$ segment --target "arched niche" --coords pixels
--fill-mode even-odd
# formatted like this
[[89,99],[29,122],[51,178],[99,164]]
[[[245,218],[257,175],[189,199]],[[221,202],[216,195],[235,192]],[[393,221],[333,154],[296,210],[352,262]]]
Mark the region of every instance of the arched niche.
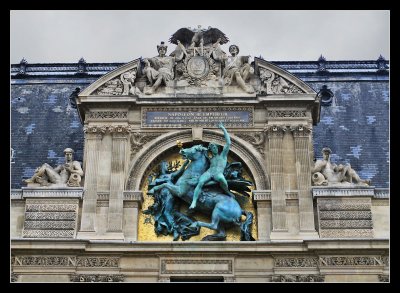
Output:
[[[155,162],[160,156],[170,149],[176,147],[176,141],[180,140],[183,144],[192,142],[192,132],[189,128],[185,130],[175,131],[167,133],[150,142],[146,145],[133,157],[129,167],[128,176],[127,176],[125,185],[127,190],[140,190],[147,170],[153,166],[150,162]],[[253,148],[245,144],[243,140],[234,136],[231,136],[231,146],[230,151],[240,159],[246,166],[254,180],[256,190],[263,190],[270,189],[270,183],[266,168],[264,164],[264,160],[258,152]],[[224,145],[225,141],[222,133],[214,130],[205,129],[203,132],[203,142],[207,143],[214,142],[220,145]]]

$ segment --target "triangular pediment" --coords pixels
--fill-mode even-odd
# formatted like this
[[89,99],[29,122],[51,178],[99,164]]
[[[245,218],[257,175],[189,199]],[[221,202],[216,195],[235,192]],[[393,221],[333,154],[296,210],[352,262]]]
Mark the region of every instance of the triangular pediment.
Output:
[[123,65],[108,73],[103,76],[94,82],[79,94],[79,96],[123,96],[134,95],[139,90],[133,85],[136,79],[138,67],[140,66],[140,59],[136,59],[124,65]]
[[260,80],[260,85],[258,91],[258,95],[275,95],[298,94],[317,94],[311,87],[301,80],[287,71],[271,63],[259,58],[254,58],[255,64],[255,70],[259,76]]

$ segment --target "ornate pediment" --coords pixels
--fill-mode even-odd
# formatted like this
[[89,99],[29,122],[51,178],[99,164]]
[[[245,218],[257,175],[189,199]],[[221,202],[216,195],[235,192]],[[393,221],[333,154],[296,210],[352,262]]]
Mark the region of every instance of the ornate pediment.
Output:
[[78,96],[122,96],[137,95],[142,93],[137,86],[138,68],[140,68],[140,59],[136,59],[108,73],[93,83],[82,92]]
[[200,27],[196,29],[182,28],[173,34],[169,40],[176,47],[167,55],[168,45],[162,42],[157,46],[158,56],[134,60],[107,74],[89,86],[78,96],[139,96],[143,97],[189,95],[218,95],[250,97],[272,95],[309,94],[317,95],[315,91],[305,83],[288,72],[262,59],[256,58],[251,62],[249,55],[239,55],[239,46],[234,44],[229,46],[229,53],[222,50],[221,45],[229,42],[228,37],[218,29],[209,27],[205,29]]

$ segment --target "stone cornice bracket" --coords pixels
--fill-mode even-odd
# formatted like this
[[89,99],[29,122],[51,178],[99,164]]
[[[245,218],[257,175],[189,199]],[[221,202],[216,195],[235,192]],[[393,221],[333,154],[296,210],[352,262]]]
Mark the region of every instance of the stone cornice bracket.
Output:
[[264,130],[270,138],[273,137],[283,137],[284,134],[287,130],[287,126],[283,125],[267,125],[264,129]]
[[123,194],[123,201],[126,202],[134,202],[138,204],[138,208],[140,209],[144,200],[142,191],[124,191]]
[[312,128],[306,125],[300,124],[295,126],[291,126],[290,125],[289,130],[292,131],[294,137],[306,137],[310,136],[312,132]]

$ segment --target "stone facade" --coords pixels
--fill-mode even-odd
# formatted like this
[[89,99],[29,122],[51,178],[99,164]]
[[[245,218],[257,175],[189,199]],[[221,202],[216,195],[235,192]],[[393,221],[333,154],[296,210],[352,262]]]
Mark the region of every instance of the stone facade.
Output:
[[[14,158],[13,187],[18,188],[21,177],[31,177],[37,162],[21,150],[34,139],[49,140],[47,158],[43,148],[30,149],[44,161],[61,164],[60,150],[67,144],[77,150],[77,160],[82,160],[85,173],[83,188],[31,187],[11,190],[11,281],[24,282],[48,281],[61,282],[168,282],[212,279],[227,282],[383,282],[389,279],[389,192],[386,188],[385,165],[375,187],[312,187],[311,177],[316,137],[322,124],[329,124],[326,107],[336,107],[332,115],[345,112],[344,106],[331,103],[318,88],[322,83],[310,75],[300,79],[285,70],[291,64],[273,64],[257,57],[252,65],[250,78],[222,85],[215,76],[221,73],[219,59],[210,59],[218,43],[201,43],[200,47],[187,47],[187,59],[176,68],[175,84],[165,80],[154,86],[139,59],[117,67],[104,67],[99,79],[86,74],[91,66],[82,62],[77,67],[79,74],[74,77],[60,77],[47,85],[37,77],[31,80],[27,77],[32,70],[42,70],[35,67],[13,76],[12,92],[13,126],[25,131],[13,133]],[[153,228],[151,218],[142,222],[143,201],[149,199],[146,181],[161,161],[179,152],[177,141],[186,148],[196,143],[225,143],[223,133],[215,126],[222,118],[231,136],[230,157],[242,163],[249,177],[254,184],[250,197],[255,213],[254,219],[257,232],[255,241],[187,241],[172,241],[172,237],[159,241],[140,241],[140,233]],[[54,121],[75,133],[64,140],[45,131],[44,121]],[[361,167],[361,175],[373,181],[380,164],[371,163]],[[384,86],[373,95],[383,99],[381,106],[385,108],[385,76],[381,69],[377,77]],[[86,87],[69,104],[65,97],[72,85]],[[37,104],[43,104],[48,114],[45,118],[39,117]],[[333,157],[351,163],[353,168],[359,170],[360,165],[343,157]],[[362,156],[359,145],[352,149],[353,157]],[[35,92],[42,88],[46,93],[35,101]],[[365,133],[353,127],[354,138]],[[371,126],[378,117],[370,114]],[[331,147],[339,150],[340,140]],[[325,143],[332,142],[333,134]],[[20,138],[28,133],[27,140]]]

